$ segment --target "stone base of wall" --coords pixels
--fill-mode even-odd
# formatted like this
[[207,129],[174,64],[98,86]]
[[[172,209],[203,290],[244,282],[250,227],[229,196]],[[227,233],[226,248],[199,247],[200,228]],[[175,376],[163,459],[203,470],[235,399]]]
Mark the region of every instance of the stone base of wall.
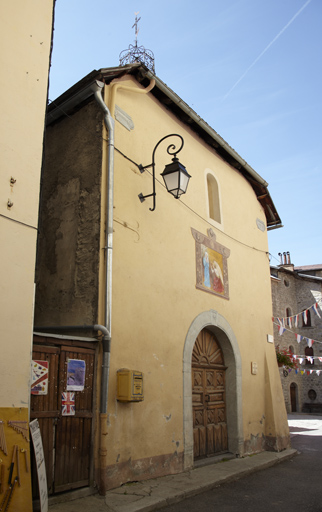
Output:
[[183,452],[179,453],[175,452],[174,453],[158,456],[140,459],[132,461],[131,458],[127,461],[108,466],[101,474],[99,479],[96,480],[100,482],[99,491],[103,496],[108,490],[119,487],[123,484],[131,482],[135,482],[183,472],[184,468],[183,462],[184,458]]
[[271,436],[265,436],[265,450],[268,451],[274,451],[279,452],[284,450],[290,448],[291,444],[290,441],[290,437],[289,435],[287,436],[279,436],[275,437]]
[[274,451],[279,452],[284,450],[290,448],[290,436],[281,436],[275,437],[271,436],[267,436],[263,435],[251,436],[251,440],[245,440],[244,445],[244,455],[250,454],[259,453],[263,451]]
[[304,403],[302,408],[302,412],[305,413],[314,413],[321,414],[322,412],[322,403]]

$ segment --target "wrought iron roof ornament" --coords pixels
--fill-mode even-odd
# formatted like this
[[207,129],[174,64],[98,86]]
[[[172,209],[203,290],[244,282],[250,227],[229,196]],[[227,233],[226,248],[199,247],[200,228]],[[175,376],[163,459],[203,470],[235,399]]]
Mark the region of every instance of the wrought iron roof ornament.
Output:
[[154,56],[153,51],[146,49],[142,46],[138,46],[137,36],[139,31],[138,27],[138,23],[142,17],[138,18],[137,16],[140,12],[135,12],[135,21],[132,28],[135,28],[135,44],[133,45],[130,44],[128,49],[121,52],[119,56],[120,66],[128,64],[137,63],[142,63],[151,71],[155,74]]

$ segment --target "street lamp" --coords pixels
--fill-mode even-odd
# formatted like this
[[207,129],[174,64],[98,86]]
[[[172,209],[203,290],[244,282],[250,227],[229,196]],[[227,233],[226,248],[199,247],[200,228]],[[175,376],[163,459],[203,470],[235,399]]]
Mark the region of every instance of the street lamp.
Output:
[[186,193],[190,177],[185,167],[178,161],[177,155],[183,147],[184,141],[181,135],[175,134],[169,134],[162,138],[155,146],[152,155],[152,163],[146,166],[139,165],[140,172],[143,173],[148,168],[152,167],[153,188],[153,192],[147,195],[139,194],[140,201],[143,202],[148,197],[153,197],[153,207],[149,209],[154,212],[156,205],[155,176],[155,153],[157,148],[161,142],[170,137],[179,137],[181,140],[181,146],[176,151],[176,147],[174,144],[170,144],[167,149],[167,153],[173,157],[171,164],[166,165],[164,170],[161,174],[164,180],[167,191],[173,195],[177,200],[182,194]]

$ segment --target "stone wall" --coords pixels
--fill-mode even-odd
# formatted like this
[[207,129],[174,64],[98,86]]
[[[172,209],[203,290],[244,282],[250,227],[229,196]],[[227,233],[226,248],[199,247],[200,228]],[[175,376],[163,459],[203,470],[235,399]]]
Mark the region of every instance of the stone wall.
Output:
[[42,180],[39,245],[36,279],[37,284],[36,292],[35,325],[76,325],[97,323],[98,293],[99,237],[101,194],[102,126],[102,115],[97,104],[93,101],[71,115],[46,128],[45,161]]
[[[322,296],[322,290],[321,281],[309,277],[305,278],[298,276],[297,272],[280,267],[272,270],[272,290],[273,316],[281,318],[298,314],[320,300]],[[319,408],[315,405],[320,403],[322,412],[322,362],[315,358],[313,366],[304,359],[303,363],[298,365],[298,373],[293,370],[279,369],[287,412],[292,412],[291,393],[291,384],[294,388],[296,399],[296,411],[308,410],[312,407]],[[286,331],[280,336],[278,326],[274,325],[274,343],[281,351],[290,349],[296,356],[305,356],[305,349],[308,345],[306,337],[317,341],[312,345],[314,357],[322,357],[322,343],[317,343],[318,341],[322,342],[322,319],[310,310],[311,326],[305,326],[301,317],[297,327],[286,326]],[[298,343],[295,334],[299,334],[306,338]],[[315,372],[308,375],[307,371],[314,370],[321,370],[320,376]],[[309,390],[314,390],[316,396],[313,400],[311,392],[309,398]],[[322,318],[322,313],[319,306],[319,312]]]

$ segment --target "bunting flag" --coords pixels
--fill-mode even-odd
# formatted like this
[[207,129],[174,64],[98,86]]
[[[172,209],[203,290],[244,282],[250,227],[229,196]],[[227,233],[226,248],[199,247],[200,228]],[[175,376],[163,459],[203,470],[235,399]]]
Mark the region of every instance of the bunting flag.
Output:
[[[290,317],[272,317],[273,322],[278,328],[279,335],[282,335],[286,331],[293,333],[299,345],[303,341],[305,341],[308,347],[312,348],[313,343],[318,343],[322,344],[322,341],[315,340],[294,332],[290,329],[294,327],[299,327],[299,318],[303,318],[303,326],[308,326],[308,311],[312,309],[319,318],[321,318],[322,302],[322,298],[304,311]],[[286,369],[284,366],[284,376],[286,376],[294,370],[296,375],[298,374],[310,376],[314,374],[319,377],[322,372],[322,368],[318,369],[307,369],[290,368]],[[293,354],[293,359],[301,365],[304,363],[306,365],[313,365],[315,359],[322,363],[322,356],[297,355]]]
[[279,335],[282,335],[285,331],[286,329],[285,328],[284,319],[278,319],[279,321]]
[[[322,369],[303,369],[294,368],[296,369],[288,368],[288,370],[287,370],[289,374],[294,370],[295,374],[298,375],[299,373],[303,376],[304,375],[311,375],[316,374],[316,376],[320,376]],[[310,359],[308,356],[307,359]]]
[[312,309],[319,318],[321,318],[318,308],[322,309],[322,299],[318,300],[320,301],[317,301],[311,306],[302,312],[297,314],[290,317],[273,317],[273,322],[277,321],[284,324],[284,320],[286,320],[286,322],[292,329],[292,324],[296,327],[298,327],[299,317],[302,316],[304,324],[307,325],[308,318],[307,320],[308,313],[307,312]]
[[318,317],[321,318],[321,315],[319,314],[318,307],[318,303],[316,302],[312,307],[312,308]]
[[[307,341],[307,345],[311,348],[313,344],[314,343],[318,343],[322,344],[322,341],[313,340],[313,339],[303,336],[297,333],[293,333],[298,343],[306,339]],[[283,320],[285,319],[277,318],[278,322],[279,323],[274,322],[274,324],[278,327],[279,331],[279,334],[282,335],[285,331],[286,330],[290,332],[293,332],[287,329],[286,329],[283,323]]]

